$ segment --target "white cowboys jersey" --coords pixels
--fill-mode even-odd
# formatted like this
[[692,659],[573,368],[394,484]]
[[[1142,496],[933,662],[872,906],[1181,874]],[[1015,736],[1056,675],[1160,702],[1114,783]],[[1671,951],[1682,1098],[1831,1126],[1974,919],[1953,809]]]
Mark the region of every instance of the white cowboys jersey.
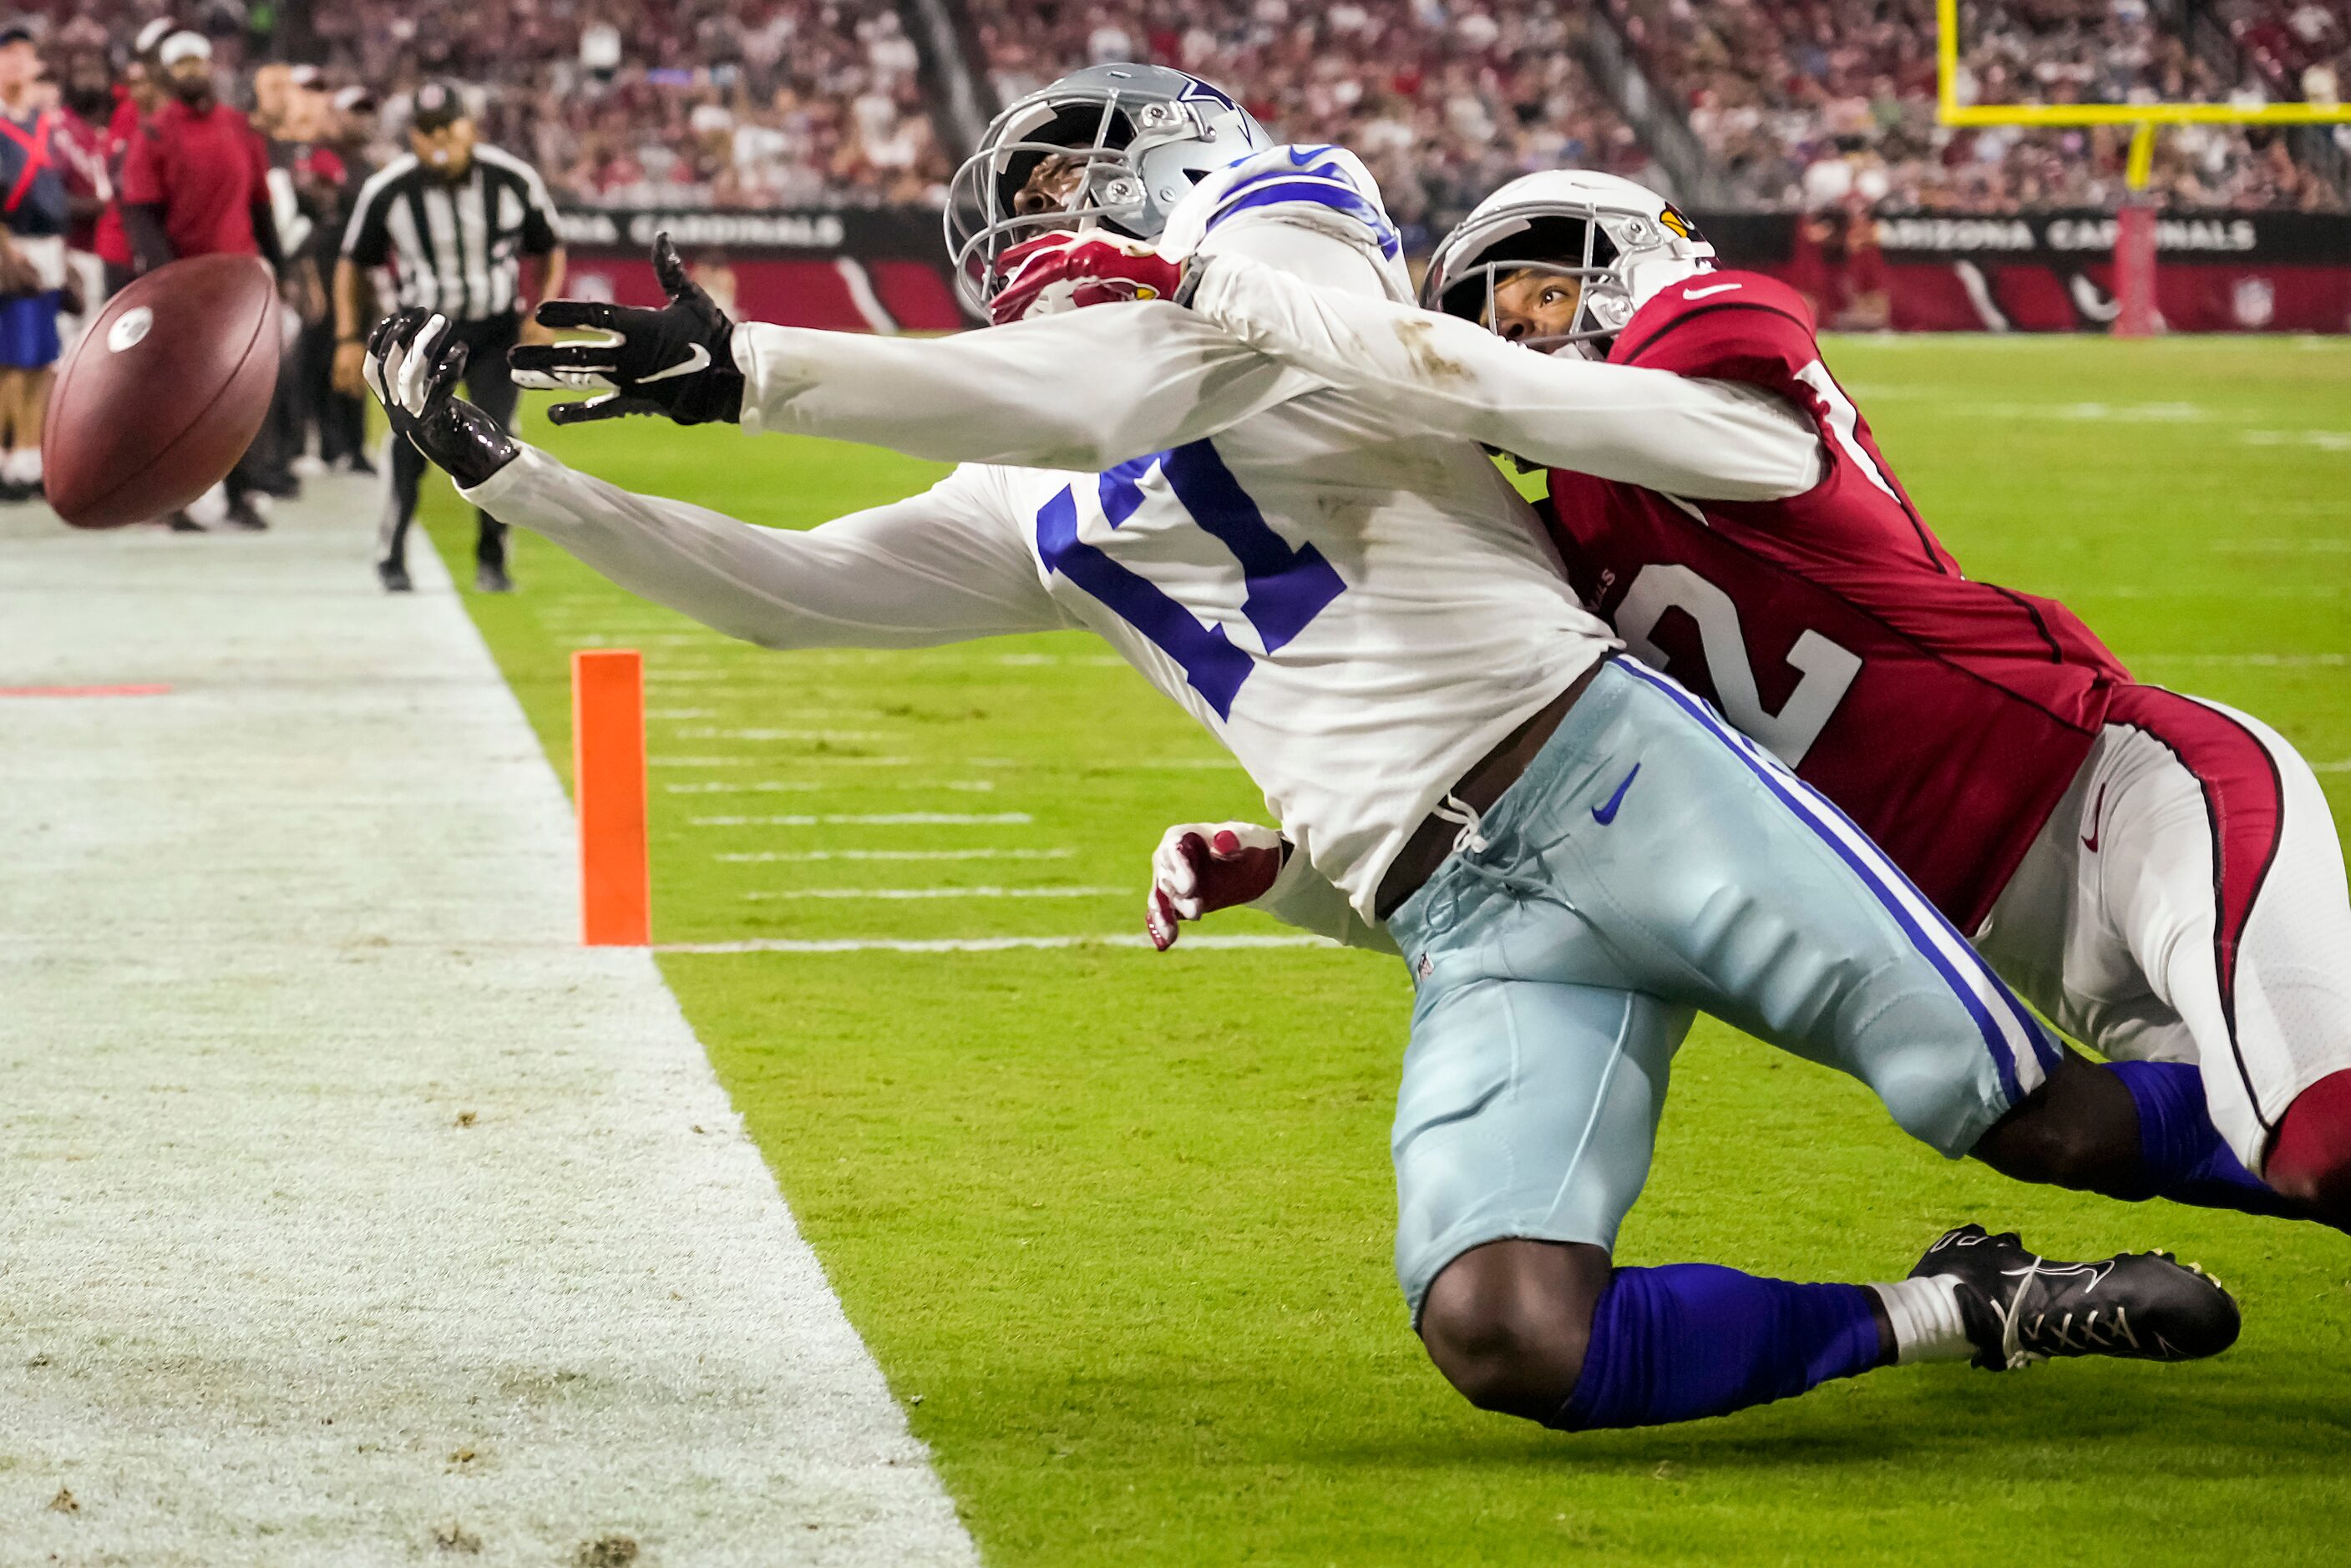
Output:
[[[1380,877],[1407,836],[1470,767],[1615,644],[1577,601],[1527,504],[1476,447],[1439,437],[1405,441],[1173,305],[1149,303],[1094,308],[941,341],[910,343],[768,327],[737,328],[749,424],[882,441],[919,454],[977,457],[925,494],[798,534],[752,528],[695,507],[627,494],[530,452],[468,495],[499,517],[540,531],[618,582],[728,631],[772,646],[914,646],[1076,624],[1092,628],[1216,734],[1252,776],[1305,860],[1370,917]],[[1301,230],[1271,202],[1208,225],[1207,251],[1223,244],[1292,267],[1319,266],[1321,282],[1387,295],[1387,259],[1372,247]]]

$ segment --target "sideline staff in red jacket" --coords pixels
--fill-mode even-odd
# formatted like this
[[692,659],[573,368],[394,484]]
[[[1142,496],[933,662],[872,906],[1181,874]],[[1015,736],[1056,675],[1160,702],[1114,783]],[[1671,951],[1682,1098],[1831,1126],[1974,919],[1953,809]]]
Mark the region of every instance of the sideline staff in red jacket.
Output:
[[[243,114],[217,100],[209,43],[202,35],[183,30],[164,39],[158,53],[171,96],[135,134],[122,171],[123,217],[142,272],[182,257],[218,254],[258,255],[281,271],[283,259],[271,211],[265,148]],[[257,453],[250,450],[227,479],[230,525],[252,530],[267,526],[253,502]],[[172,520],[174,529],[194,529],[183,513]]]

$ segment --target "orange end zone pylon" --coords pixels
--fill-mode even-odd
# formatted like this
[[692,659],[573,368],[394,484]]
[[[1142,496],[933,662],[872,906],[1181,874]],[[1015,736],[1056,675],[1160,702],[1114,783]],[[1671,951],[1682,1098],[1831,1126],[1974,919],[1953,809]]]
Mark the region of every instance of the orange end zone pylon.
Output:
[[583,944],[643,946],[650,943],[650,879],[642,658],[634,649],[575,650],[572,662],[576,804],[580,835]]

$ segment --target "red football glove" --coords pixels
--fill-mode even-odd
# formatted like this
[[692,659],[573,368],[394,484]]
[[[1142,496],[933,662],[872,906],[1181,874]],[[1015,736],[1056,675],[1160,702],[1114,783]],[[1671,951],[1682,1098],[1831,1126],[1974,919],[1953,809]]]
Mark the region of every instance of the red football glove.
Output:
[[997,264],[1008,281],[990,304],[991,321],[997,325],[1090,306],[1122,301],[1172,297],[1182,276],[1181,265],[1165,260],[1145,243],[1099,231],[1087,234],[1055,232],[1007,250]]
[[1213,911],[1247,904],[1263,896],[1276,881],[1283,865],[1282,838],[1275,830],[1246,823],[1178,825],[1167,830],[1154,857],[1154,884],[1146,904],[1146,930],[1155,948],[1164,952],[1178,940],[1180,921],[1197,919]]

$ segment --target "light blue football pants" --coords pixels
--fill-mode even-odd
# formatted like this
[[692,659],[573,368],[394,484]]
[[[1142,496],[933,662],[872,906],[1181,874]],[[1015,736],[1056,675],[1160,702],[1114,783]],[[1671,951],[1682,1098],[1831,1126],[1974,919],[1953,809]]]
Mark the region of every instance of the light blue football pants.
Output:
[[1468,1248],[1510,1237],[1610,1246],[1646,1179],[1673,1057],[1696,1010],[1867,1083],[1906,1131],[1955,1158],[2043,1078],[2056,1049],[2037,1021],[1906,877],[1834,806],[1677,684],[1627,658],[1604,667],[1530,766],[1432,877],[1387,922],[1418,987],[1391,1145],[1398,1185],[1397,1274],[1416,1318],[1435,1275]]

